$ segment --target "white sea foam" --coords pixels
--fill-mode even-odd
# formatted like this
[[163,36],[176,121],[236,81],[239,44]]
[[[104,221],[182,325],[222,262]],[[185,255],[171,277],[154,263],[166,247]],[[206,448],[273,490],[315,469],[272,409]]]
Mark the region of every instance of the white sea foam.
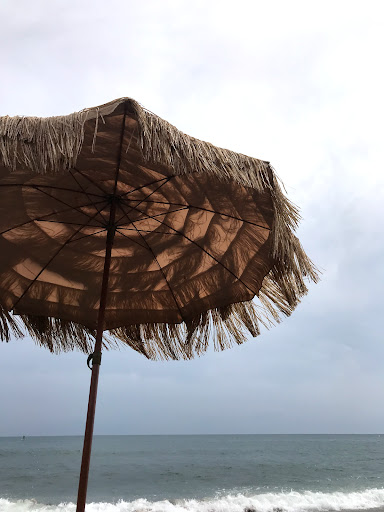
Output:
[[[368,489],[364,491],[347,493],[341,492],[326,493],[309,491],[300,493],[299,492],[267,493],[250,496],[245,496],[241,494],[224,496],[216,499],[206,500],[181,500],[175,503],[164,500],[153,502],[144,499],[140,499],[129,502],[121,500],[116,503],[89,503],[86,507],[86,512],[248,512],[252,511],[259,512],[311,512],[351,510],[363,510],[384,507],[384,489]],[[62,503],[58,505],[45,505],[32,500],[24,500],[12,501],[0,498],[0,512],[75,512],[76,506],[72,503]]]

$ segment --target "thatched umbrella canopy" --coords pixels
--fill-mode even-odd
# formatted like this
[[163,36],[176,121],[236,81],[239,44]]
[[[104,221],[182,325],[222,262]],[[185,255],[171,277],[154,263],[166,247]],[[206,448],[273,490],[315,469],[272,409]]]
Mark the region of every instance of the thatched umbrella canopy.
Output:
[[[307,291],[305,280],[317,281],[316,270],[294,234],[299,220],[298,210],[284,195],[271,165],[267,162],[219,148],[184,134],[131,99],[122,98],[101,106],[59,117],[0,117],[0,337],[8,342],[11,331],[18,336],[27,331],[37,342],[55,352],[77,349],[93,354],[93,378],[96,388],[102,345],[126,344],[151,359],[189,359],[204,352],[210,342],[219,350],[245,341],[247,334],[258,336],[260,323],[266,325],[292,312]],[[97,336],[94,350],[92,339]]]

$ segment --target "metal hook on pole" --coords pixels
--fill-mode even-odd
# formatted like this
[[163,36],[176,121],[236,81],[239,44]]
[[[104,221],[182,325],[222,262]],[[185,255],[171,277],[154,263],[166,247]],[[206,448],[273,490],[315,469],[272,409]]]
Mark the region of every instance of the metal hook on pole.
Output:
[[[101,363],[101,359],[102,353],[100,352],[94,352],[90,354],[89,355],[87,359],[87,365],[90,370],[92,370],[93,365],[97,364],[100,365]],[[92,366],[89,364],[92,363]]]

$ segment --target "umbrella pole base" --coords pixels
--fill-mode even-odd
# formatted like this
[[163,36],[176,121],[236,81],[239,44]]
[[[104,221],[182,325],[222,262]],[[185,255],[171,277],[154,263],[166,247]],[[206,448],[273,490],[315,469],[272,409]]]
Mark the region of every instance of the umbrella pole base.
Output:
[[88,407],[86,425],[84,439],[82,459],[81,466],[79,483],[76,512],[84,512],[85,508],[87,492],[90,461],[93,436],[94,421],[97,395],[99,372],[100,364],[95,363],[92,367],[92,373],[90,387]]

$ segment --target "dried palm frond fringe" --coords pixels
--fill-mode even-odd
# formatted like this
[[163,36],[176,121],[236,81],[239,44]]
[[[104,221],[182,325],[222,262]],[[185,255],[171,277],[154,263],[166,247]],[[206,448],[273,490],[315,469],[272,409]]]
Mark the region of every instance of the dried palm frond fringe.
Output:
[[[178,324],[145,324],[122,327],[105,334],[104,346],[110,346],[120,341],[130,346],[150,359],[189,359],[204,352],[211,339],[216,350],[220,350],[245,341],[245,330],[253,336],[259,335],[259,322],[266,326],[279,321],[280,315],[290,315],[307,291],[305,280],[318,281],[318,271],[304,251],[294,233],[300,219],[298,208],[289,201],[282,191],[277,177],[270,163],[220,148],[186,135],[169,123],[145,109],[137,101],[123,97],[107,104],[68,115],[44,118],[34,117],[0,117],[0,164],[12,170],[21,167],[39,174],[53,174],[74,168],[84,140],[84,125],[87,120],[95,119],[95,141],[99,119],[115,110],[121,103],[125,103],[130,115],[137,120],[139,144],[144,162],[166,165],[175,176],[192,172],[207,173],[222,181],[233,181],[258,191],[269,190],[272,198],[275,215],[272,236],[272,254],[275,264],[265,279],[259,294],[260,305],[250,301],[211,310],[186,323]],[[37,342],[55,352],[77,349],[86,352],[92,351],[92,331],[80,325],[60,319],[34,317],[30,315],[16,316],[0,307],[0,338],[7,341],[12,331],[17,337],[22,335],[20,324],[24,324],[27,331]]]

